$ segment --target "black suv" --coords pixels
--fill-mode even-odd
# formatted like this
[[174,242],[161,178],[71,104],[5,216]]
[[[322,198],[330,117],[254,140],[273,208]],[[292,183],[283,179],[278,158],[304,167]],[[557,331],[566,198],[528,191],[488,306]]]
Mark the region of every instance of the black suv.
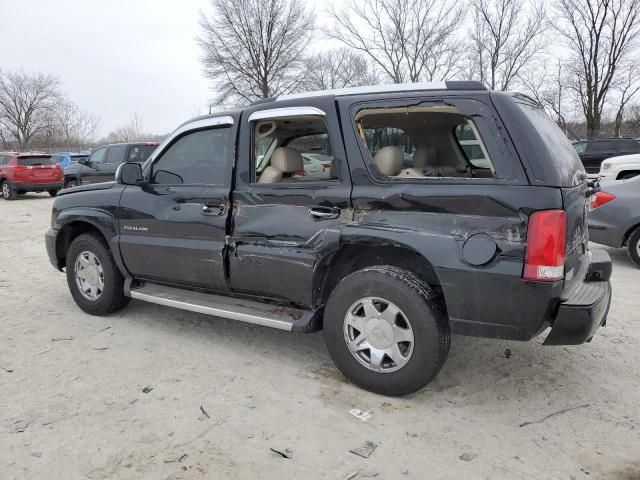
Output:
[[[451,333],[528,341],[551,327],[545,344],[579,344],[589,340],[605,321],[610,301],[611,260],[604,251],[588,251],[587,207],[592,191],[574,148],[554,122],[526,96],[489,91],[473,81],[369,87],[280,96],[240,110],[196,118],[178,127],[143,165],[128,162],[119,169],[116,182],[79,187],[61,192],[55,201],[46,243],[52,264],[65,272],[72,296],[83,311],[100,316],[124,308],[130,298],[296,332],[324,331],[327,347],[340,371],[361,387],[390,396],[414,392],[431,380],[447,360]],[[462,142],[471,142],[481,151],[470,158]]]
[[135,162],[142,163],[146,160],[159,144],[159,142],[137,142],[133,143],[125,143],[105,145],[98,148],[87,158],[80,158],[77,163],[73,163],[64,168],[64,184],[65,188],[69,188],[84,184],[89,184],[114,180],[117,167],[124,162]]
[[600,139],[587,140],[575,142],[573,144],[588,174],[599,174],[601,163],[605,160],[612,157],[635,154],[640,153],[640,142],[632,138],[598,138]]

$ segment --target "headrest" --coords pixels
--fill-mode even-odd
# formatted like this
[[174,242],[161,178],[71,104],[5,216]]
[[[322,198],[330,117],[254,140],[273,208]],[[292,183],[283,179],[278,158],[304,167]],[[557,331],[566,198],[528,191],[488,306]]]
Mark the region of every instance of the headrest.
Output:
[[414,168],[423,169],[427,167],[437,165],[437,151],[435,147],[429,146],[421,146],[416,148],[412,158],[412,164]]
[[278,147],[273,152],[271,158],[271,166],[272,166],[280,170],[284,173],[291,173],[304,170],[304,165],[302,156],[297,150],[287,147]]
[[396,146],[386,146],[379,150],[376,154],[373,160],[380,173],[386,176],[396,176],[403,169],[403,157],[402,150]]

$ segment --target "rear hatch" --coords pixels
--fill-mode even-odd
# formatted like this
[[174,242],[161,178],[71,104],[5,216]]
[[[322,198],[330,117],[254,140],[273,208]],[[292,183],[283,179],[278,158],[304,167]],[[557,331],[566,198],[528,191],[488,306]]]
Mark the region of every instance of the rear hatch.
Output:
[[60,168],[55,162],[50,155],[26,155],[22,156],[18,156],[17,165],[15,170],[16,174],[16,180],[23,183],[36,184],[56,183],[62,181],[62,172]]
[[585,277],[588,265],[588,230],[587,225],[590,200],[589,194],[590,190],[587,175],[575,149],[564,133],[558,126],[540,107],[529,101],[515,97],[515,103],[526,119],[529,141],[529,153],[533,158],[524,159],[528,165],[527,171],[531,184],[559,188],[562,196],[562,208],[566,213],[566,256],[564,268],[565,280],[565,292],[580,284]]

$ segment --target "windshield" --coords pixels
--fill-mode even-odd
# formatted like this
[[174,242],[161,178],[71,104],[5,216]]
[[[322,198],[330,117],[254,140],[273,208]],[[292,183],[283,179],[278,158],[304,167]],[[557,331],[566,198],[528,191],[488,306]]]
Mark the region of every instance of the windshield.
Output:
[[50,156],[29,156],[27,157],[18,157],[18,165],[25,166],[51,165],[55,164]]

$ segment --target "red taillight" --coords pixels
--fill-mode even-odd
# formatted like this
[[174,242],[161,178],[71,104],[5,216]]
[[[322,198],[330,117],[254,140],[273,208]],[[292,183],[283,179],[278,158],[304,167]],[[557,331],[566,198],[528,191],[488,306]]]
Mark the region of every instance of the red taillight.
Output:
[[28,170],[26,166],[20,165],[16,165],[14,168],[14,176],[18,179],[22,179],[26,177],[27,170]]
[[523,275],[524,280],[541,281],[555,281],[564,278],[564,273],[566,230],[566,212],[562,210],[535,211],[529,218],[527,233],[527,242],[525,252],[525,263]]
[[591,202],[591,210],[595,209],[615,199],[615,195],[606,192],[600,191],[592,195]]

